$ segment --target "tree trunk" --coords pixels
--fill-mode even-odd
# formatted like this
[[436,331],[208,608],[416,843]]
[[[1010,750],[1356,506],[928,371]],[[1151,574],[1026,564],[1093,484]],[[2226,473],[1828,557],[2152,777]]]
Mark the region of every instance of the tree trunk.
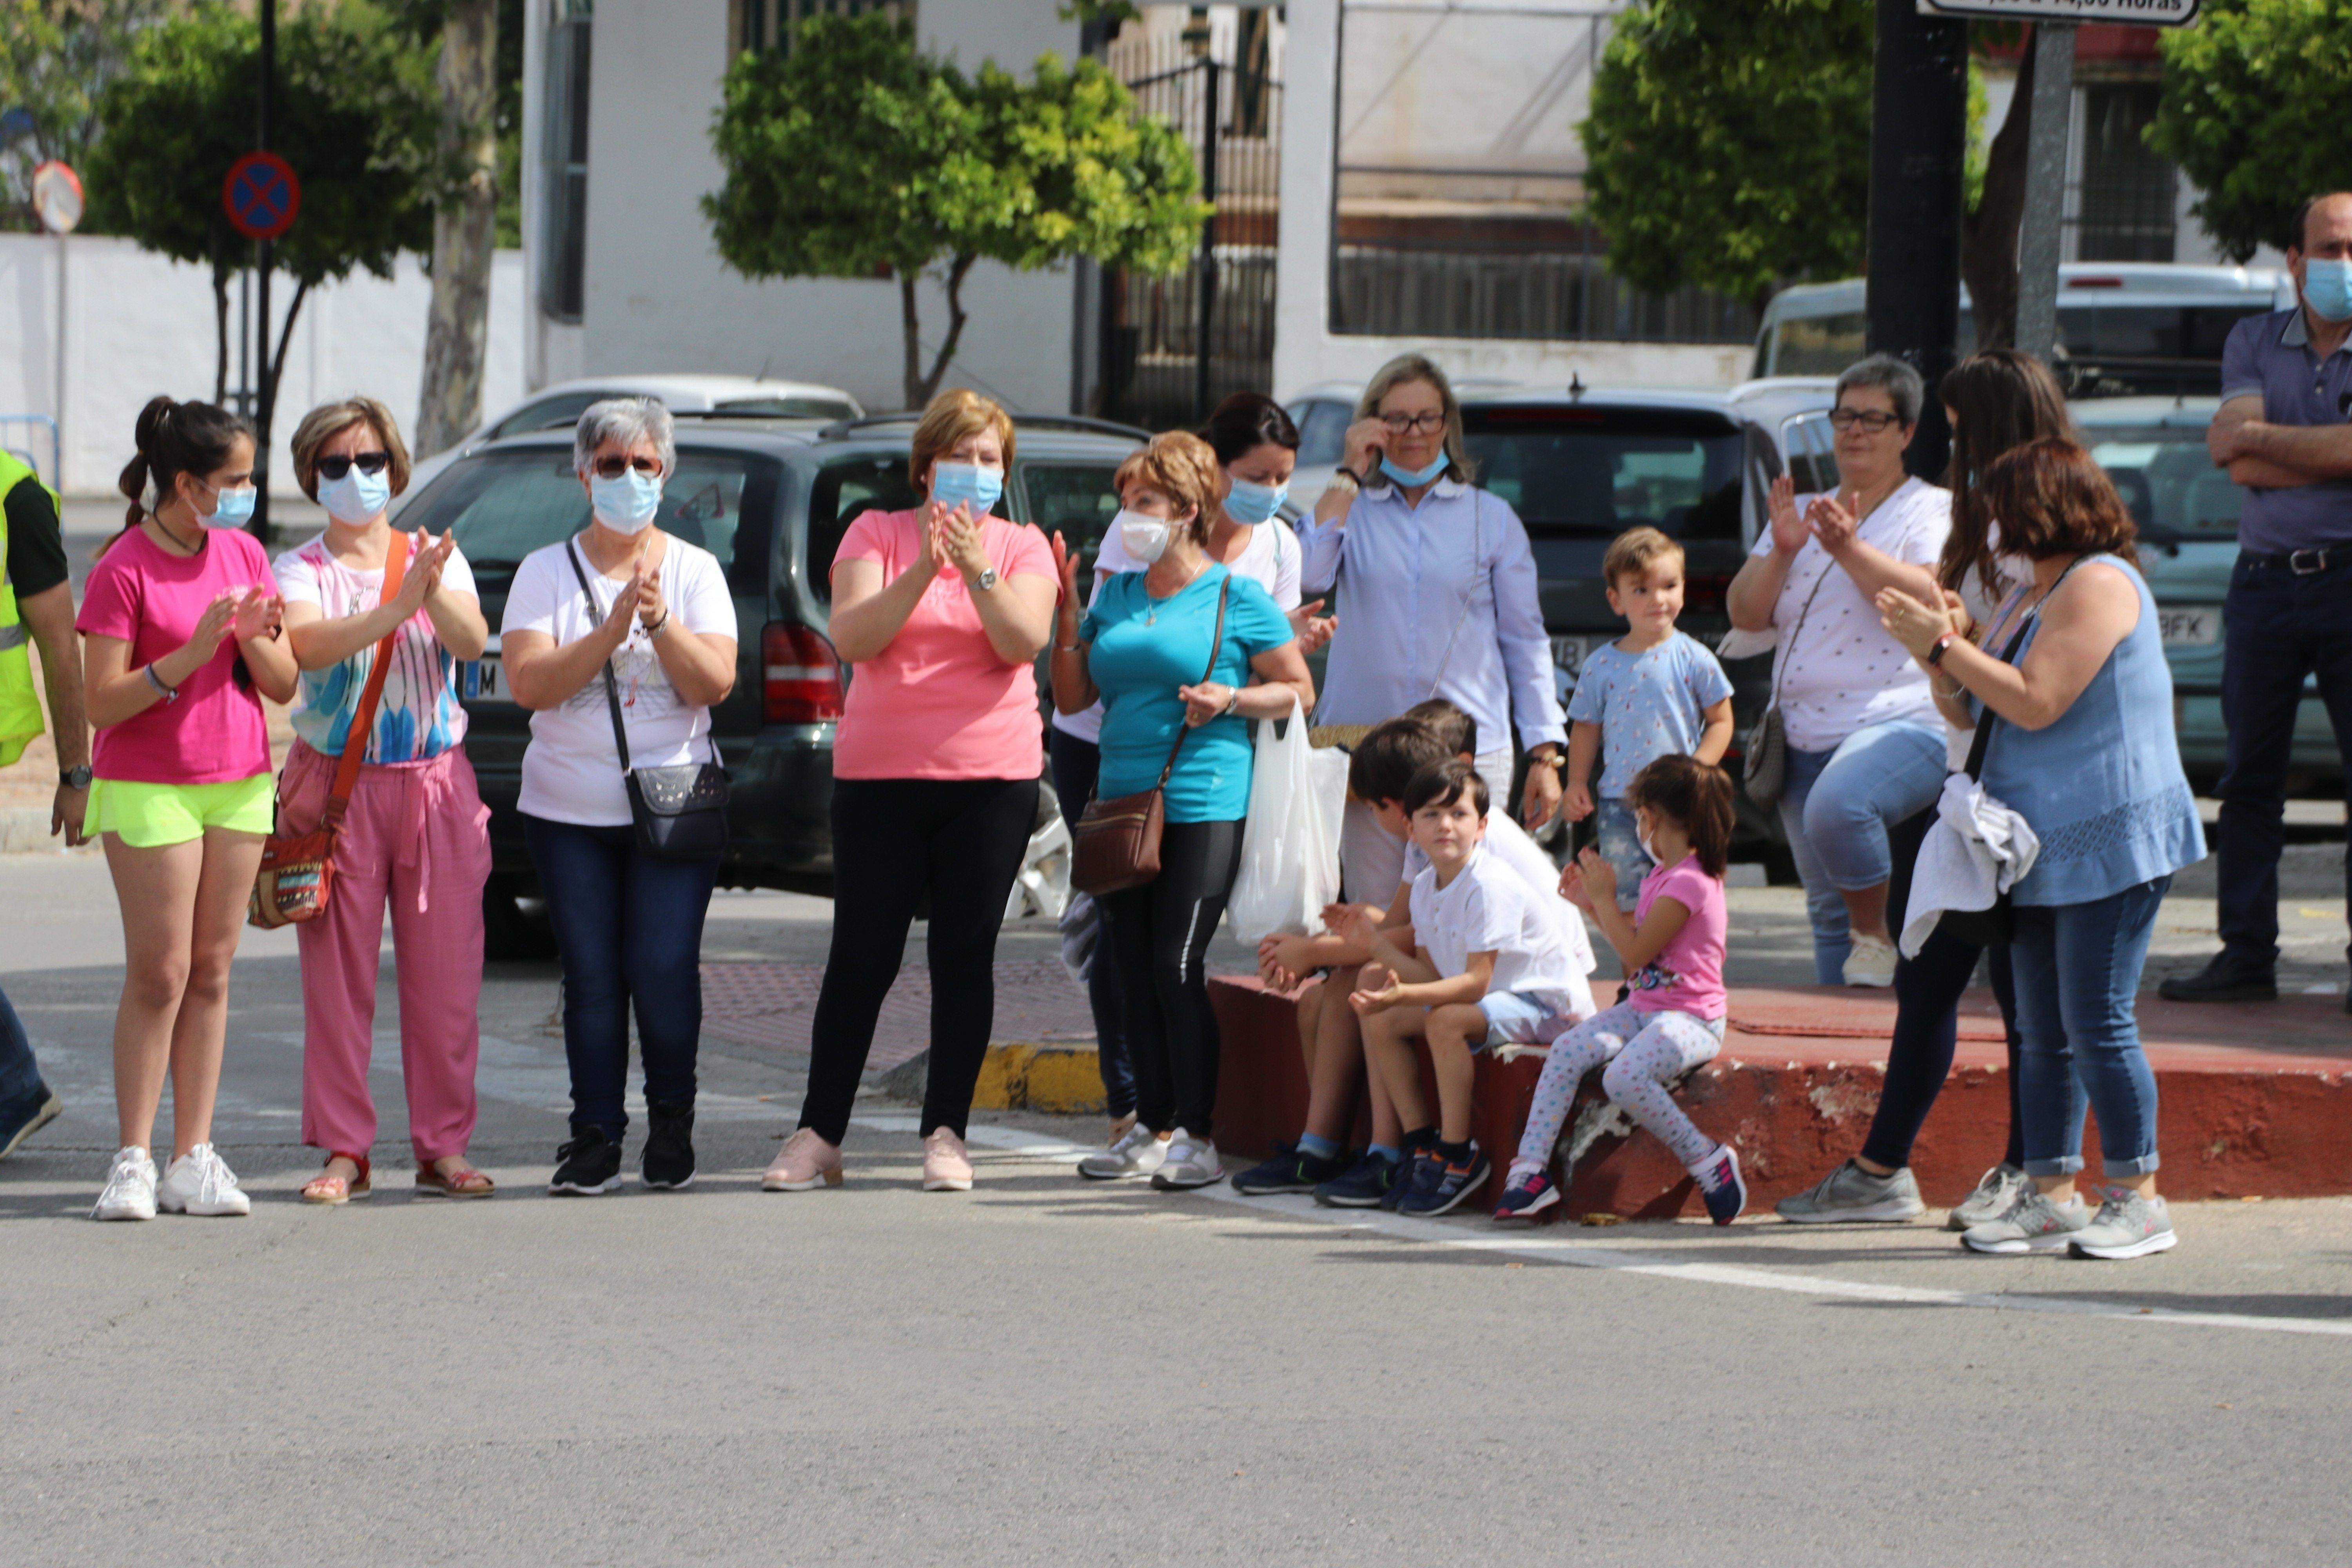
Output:
[[960,253],[950,260],[946,279],[950,327],[927,374],[922,369],[918,297],[919,272],[898,268],[901,295],[903,347],[903,391],[908,410],[920,411],[935,395],[956,351],[968,319],[961,301],[961,288],[977,257]]
[[968,319],[961,301],[961,288],[976,258],[969,253],[957,255],[950,263],[946,282],[946,289],[949,312],[949,330],[927,376],[922,380],[920,406],[925,406],[937,395],[940,384],[956,351]]
[[479,423],[497,205],[495,103],[497,0],[448,0],[436,75],[442,100],[439,153],[444,167],[462,171],[461,182],[443,195],[436,208],[431,298],[421,410],[414,445],[418,457],[429,456],[457,444]]
[[2019,285],[2018,244],[2025,197],[2034,68],[2032,29],[2029,26],[2015,88],[2000,128],[1990,146],[1980,201],[1975,210],[1964,216],[1960,269],[1971,297],[1978,350],[2014,346]]
[[919,272],[899,267],[897,270],[900,287],[902,319],[902,394],[908,410],[920,410],[928,401],[920,368],[919,319],[918,306]]

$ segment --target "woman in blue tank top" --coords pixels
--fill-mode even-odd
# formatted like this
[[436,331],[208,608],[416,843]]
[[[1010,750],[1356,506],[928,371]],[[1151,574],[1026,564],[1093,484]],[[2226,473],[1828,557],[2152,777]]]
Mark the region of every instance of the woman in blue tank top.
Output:
[[[2024,817],[2040,840],[2039,857],[2012,889],[2017,924],[2011,952],[2021,1044],[2019,1090],[2027,1173],[2033,1182],[2006,1215],[1963,1233],[1972,1250],[2012,1254],[2068,1248],[2077,1257],[2134,1258],[2169,1248],[2177,1239],[2156,1183],[2157,1085],[2136,1029],[2136,996],[2155,919],[2172,874],[2205,855],[2201,828],[2179,762],[2172,719],[2172,690],[2151,595],[2136,568],[2134,523],[2108,480],[2080,446],[2046,438],[2003,456],[1983,477],[1990,512],[2000,520],[2004,546],[2029,558],[2035,576],[2023,599],[2033,618],[2014,666],[1950,633],[1945,613],[1890,590],[1878,602],[1889,630],[1934,668],[1937,699],[1957,723],[1993,723],[1980,780],[1987,795]],[[2075,1192],[2084,1100],[2096,1110],[2107,1186],[2095,1219]]]

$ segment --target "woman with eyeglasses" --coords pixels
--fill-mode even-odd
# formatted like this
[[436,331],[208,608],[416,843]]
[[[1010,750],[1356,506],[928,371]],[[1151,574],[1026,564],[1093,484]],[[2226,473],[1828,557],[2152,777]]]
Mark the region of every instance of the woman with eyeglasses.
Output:
[[702,1015],[699,942],[719,858],[679,860],[649,854],[638,844],[611,710],[617,700],[632,766],[653,769],[716,760],[709,711],[735,685],[738,628],[726,574],[711,553],[655,526],[677,459],[672,416],[657,399],[621,398],[591,404],[575,426],[574,463],[590,513],[580,531],[528,555],[515,571],[501,626],[502,669],[514,700],[532,713],[519,801],[528,847],[544,892],[563,975],[563,1024],[572,1089],[571,1138],[559,1148],[551,1194],[600,1194],[620,1186],[631,1015],[635,1016],[648,1123],[639,1172],[647,1187],[681,1189],[693,1180],[697,1048]]
[[[321,916],[297,926],[305,1005],[302,1141],[326,1152],[325,1168],[301,1189],[304,1202],[336,1206],[370,1194],[376,1116],[368,1079],[383,923],[390,907],[398,983],[401,1052],[417,1193],[462,1198],[489,1196],[494,1183],[466,1158],[475,1122],[484,884],[489,872],[488,816],[463,746],[467,722],[453,682],[458,662],[480,658],[488,634],[468,564],[453,540],[395,531],[387,510],[409,480],[409,457],[388,407],[358,396],[311,410],[291,439],[297,483],[328,511],[326,531],[274,563],[290,643],[302,677],[294,742],[278,784],[281,832],[309,833],[323,819],[340,763],[353,744],[362,755],[337,837],[333,891]],[[387,636],[390,665],[367,732],[352,735],[362,695]],[[393,552],[403,552],[403,576],[389,600],[383,590]]]
[[[1530,830],[1550,820],[1559,804],[1566,735],[1538,593],[1538,571],[1526,529],[1509,504],[1473,484],[1458,403],[1445,375],[1425,357],[1409,353],[1390,362],[1368,384],[1345,437],[1345,460],[1302,533],[1305,590],[1335,594],[1337,613],[1318,722],[1328,725],[1378,725],[1435,696],[1448,699],[1472,719],[1489,749],[1476,760],[1483,777],[1507,781],[1514,772],[1514,733],[1530,759],[1520,814]],[[1401,882],[1405,844],[1381,828],[1369,804],[1348,803],[1340,850],[1347,899],[1386,905]]]
[[1942,602],[1935,571],[1952,523],[1950,492],[1906,474],[1903,457],[1916,434],[1926,389],[1917,371],[1890,355],[1871,355],[1838,378],[1831,419],[1840,480],[1836,492],[1798,495],[1791,477],[1782,474],[1769,491],[1769,524],[1727,591],[1727,605],[1735,631],[1720,650],[1732,658],[1776,648],[1772,691],[1786,739],[1786,776],[1779,811],[1806,894],[1820,984],[1885,987],[1894,984],[1896,953],[1886,916],[1892,869],[1889,829],[1932,805],[1945,777],[1945,737],[1926,675],[1880,624],[1873,598],[1890,586],[1929,603]]

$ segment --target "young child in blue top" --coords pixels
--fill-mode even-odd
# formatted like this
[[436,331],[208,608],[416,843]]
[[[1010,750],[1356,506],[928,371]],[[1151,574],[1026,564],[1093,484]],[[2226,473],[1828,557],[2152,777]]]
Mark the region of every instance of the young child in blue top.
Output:
[[[1712,652],[1675,626],[1685,602],[1685,554],[1679,544],[1656,528],[1641,526],[1614,539],[1602,561],[1609,605],[1630,623],[1628,636],[1586,657],[1566,713],[1572,724],[1561,811],[1571,824],[1597,814],[1596,847],[1615,871],[1618,902],[1629,909],[1654,862],[1642,842],[1626,795],[1635,775],[1657,758],[1682,753],[1713,766],[1721,763],[1733,735],[1732,685]],[[1596,758],[1601,770],[1597,788],[1591,781]]]

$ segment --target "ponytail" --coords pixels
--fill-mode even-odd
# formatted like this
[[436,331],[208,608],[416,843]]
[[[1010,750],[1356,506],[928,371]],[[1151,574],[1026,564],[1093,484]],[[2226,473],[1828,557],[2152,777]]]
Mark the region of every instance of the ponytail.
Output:
[[134,427],[135,457],[121,469],[117,487],[130,502],[123,529],[108,542],[108,547],[138,525],[151,509],[148,497],[152,493],[156,508],[168,499],[180,474],[207,475],[228,462],[237,437],[253,437],[253,427],[247,419],[215,405],[175,402],[167,395],[158,395],[142,407]]

